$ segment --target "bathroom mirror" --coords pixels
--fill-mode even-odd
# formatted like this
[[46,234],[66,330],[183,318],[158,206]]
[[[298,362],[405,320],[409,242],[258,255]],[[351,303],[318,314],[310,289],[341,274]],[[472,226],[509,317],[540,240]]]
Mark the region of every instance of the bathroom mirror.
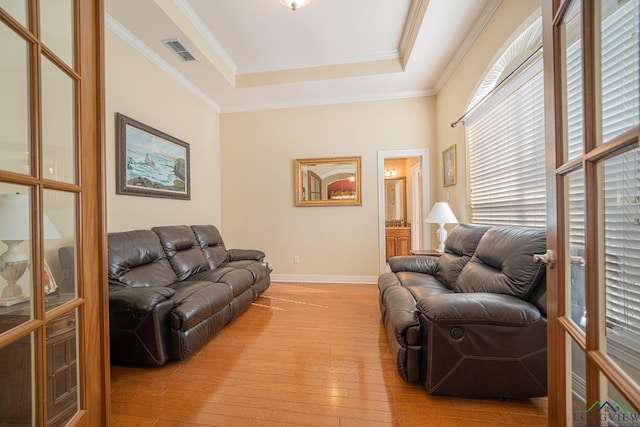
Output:
[[387,227],[404,227],[406,224],[406,209],[405,186],[405,177],[401,177],[399,178],[385,178],[385,219]]
[[329,158],[295,159],[295,206],[345,206],[362,205],[361,196],[361,157],[334,157]]

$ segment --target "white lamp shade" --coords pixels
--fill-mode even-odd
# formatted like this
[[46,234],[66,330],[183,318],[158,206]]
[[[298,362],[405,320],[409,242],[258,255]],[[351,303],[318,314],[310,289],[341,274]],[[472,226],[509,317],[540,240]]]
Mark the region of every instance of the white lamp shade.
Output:
[[449,206],[447,202],[436,202],[433,207],[425,221],[427,223],[446,224],[455,223],[459,223]]
[[[0,197],[0,240],[11,241],[22,241],[30,239],[30,216],[29,200],[28,196],[23,194],[2,194]],[[57,239],[62,237],[45,213],[43,221],[44,223],[44,239]]]

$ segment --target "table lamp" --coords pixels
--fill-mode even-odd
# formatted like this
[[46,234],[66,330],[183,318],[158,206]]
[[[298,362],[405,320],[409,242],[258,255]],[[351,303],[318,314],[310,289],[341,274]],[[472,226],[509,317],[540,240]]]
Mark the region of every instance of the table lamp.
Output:
[[[18,248],[23,241],[30,239],[30,223],[31,219],[28,196],[23,194],[1,194],[0,199],[0,239],[8,246],[7,251],[0,255],[0,275],[7,281],[7,285],[3,288],[0,297],[0,306],[9,306],[23,302],[29,299],[23,292],[17,281],[22,277],[29,265],[29,257]],[[43,219],[44,225],[44,239],[53,239],[62,237],[45,214]]]
[[439,241],[439,246],[437,250],[440,254],[444,252],[444,246],[447,236],[447,232],[443,224],[454,223],[458,223],[457,219],[446,202],[436,202],[432,208],[428,216],[425,221],[427,223],[435,223],[440,225],[436,233],[436,235]]

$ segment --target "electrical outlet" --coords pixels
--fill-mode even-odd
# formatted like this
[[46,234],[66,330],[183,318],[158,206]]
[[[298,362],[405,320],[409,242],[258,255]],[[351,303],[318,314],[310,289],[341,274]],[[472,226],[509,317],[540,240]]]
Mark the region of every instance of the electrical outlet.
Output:
[[295,257],[294,255],[294,264],[299,264],[300,262],[300,258],[297,254]]
[[65,279],[69,279],[70,277],[70,271],[68,270],[63,270],[62,273],[62,278]]

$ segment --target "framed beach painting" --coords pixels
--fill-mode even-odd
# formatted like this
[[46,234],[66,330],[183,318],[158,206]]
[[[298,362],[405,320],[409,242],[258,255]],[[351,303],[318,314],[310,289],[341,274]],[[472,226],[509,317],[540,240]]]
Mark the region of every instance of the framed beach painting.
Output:
[[445,187],[448,186],[455,185],[457,180],[456,177],[456,144],[455,144],[443,151],[443,183]]
[[117,128],[116,141],[117,194],[190,200],[190,163],[189,144],[117,112],[116,117]]

